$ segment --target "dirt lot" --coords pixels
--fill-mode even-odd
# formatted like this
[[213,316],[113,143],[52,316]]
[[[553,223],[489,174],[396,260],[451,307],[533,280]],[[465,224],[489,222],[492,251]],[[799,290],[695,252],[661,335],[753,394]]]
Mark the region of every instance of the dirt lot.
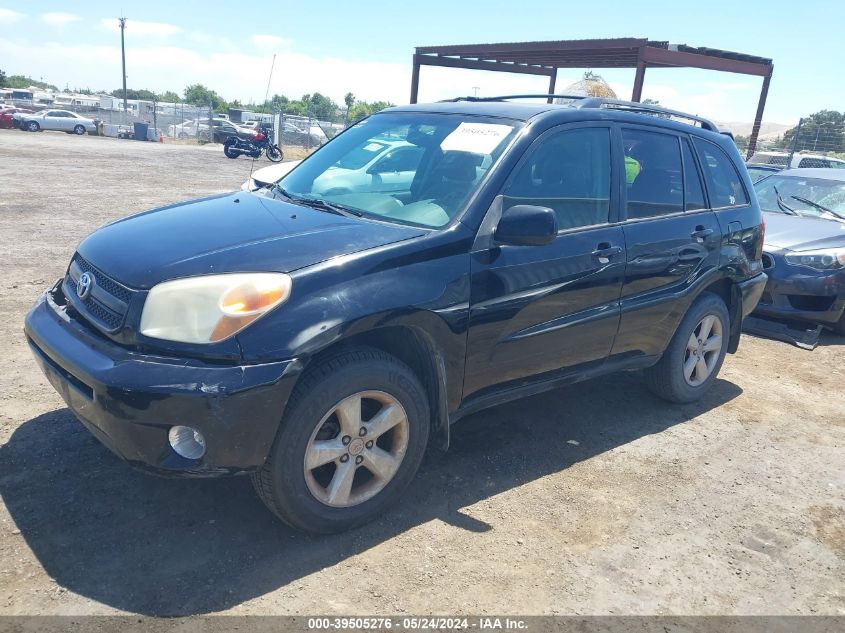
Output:
[[104,449],[75,420],[33,363],[22,335],[23,316],[41,291],[61,275],[79,240],[104,222],[156,205],[237,188],[250,170],[248,160],[227,161],[218,149],[0,130],[0,254],[4,263],[0,286],[0,339],[5,363],[0,385],[0,614],[183,614],[221,612],[244,614],[500,613],[845,614],[845,340],[826,335],[812,353],[778,342],[746,337],[737,355],[728,358],[715,389],[699,404],[672,407],[648,395],[637,373],[600,379],[477,414],[454,428],[450,453],[431,452],[402,505],[376,523],[345,535],[317,538],[298,534],[277,523],[256,498],[247,478],[201,481],[164,480],[135,472]]

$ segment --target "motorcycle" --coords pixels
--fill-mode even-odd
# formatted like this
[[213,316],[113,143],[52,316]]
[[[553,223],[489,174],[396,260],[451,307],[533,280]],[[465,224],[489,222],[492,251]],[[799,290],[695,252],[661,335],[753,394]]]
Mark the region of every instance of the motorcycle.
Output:
[[231,159],[235,159],[242,155],[250,156],[250,158],[257,159],[261,157],[262,153],[265,153],[268,159],[273,162],[280,162],[283,158],[283,153],[277,144],[273,143],[271,138],[263,131],[259,131],[253,139],[249,140],[245,140],[233,135],[227,139],[224,144],[223,149],[225,156]]

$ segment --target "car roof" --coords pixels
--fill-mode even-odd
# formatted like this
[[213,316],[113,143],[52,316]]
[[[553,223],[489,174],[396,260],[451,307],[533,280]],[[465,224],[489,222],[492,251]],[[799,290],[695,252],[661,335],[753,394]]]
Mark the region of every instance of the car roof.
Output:
[[568,108],[568,106],[544,103],[532,103],[505,101],[490,101],[484,102],[458,101],[456,102],[446,102],[411,104],[389,108],[382,112],[416,112],[462,114],[508,118],[518,120],[525,121],[539,114],[553,109]]
[[735,144],[727,135],[712,131],[673,119],[639,111],[629,111],[624,109],[597,107],[574,107],[570,104],[530,103],[504,100],[500,101],[466,101],[461,100],[422,104],[414,104],[392,107],[375,114],[409,112],[441,114],[462,114],[470,116],[485,116],[527,122],[532,119],[549,117],[555,124],[585,121],[615,121],[632,124],[643,124],[655,127],[661,127],[684,133],[694,132],[724,147]]
[[813,178],[845,182],[845,169],[837,168],[794,168],[796,169],[781,170],[778,175],[785,176],[789,176],[809,178]]

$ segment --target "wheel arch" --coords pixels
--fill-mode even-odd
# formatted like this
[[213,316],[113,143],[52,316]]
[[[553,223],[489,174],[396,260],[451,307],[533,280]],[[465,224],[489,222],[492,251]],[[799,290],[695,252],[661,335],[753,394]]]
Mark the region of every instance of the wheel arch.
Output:
[[441,449],[446,450],[449,444],[449,431],[448,400],[446,374],[446,360],[431,337],[422,329],[406,325],[386,325],[351,334],[327,345],[309,356],[305,361],[303,367],[303,374],[312,366],[342,351],[356,347],[368,347],[377,349],[396,358],[408,366],[420,381],[427,395],[431,417],[431,436]]
[[719,296],[724,302],[727,307],[730,318],[730,336],[727,351],[729,353],[735,353],[738,348],[741,333],[742,321],[742,299],[741,292],[737,284],[727,277],[722,277],[706,285],[696,294],[696,298],[706,292]]

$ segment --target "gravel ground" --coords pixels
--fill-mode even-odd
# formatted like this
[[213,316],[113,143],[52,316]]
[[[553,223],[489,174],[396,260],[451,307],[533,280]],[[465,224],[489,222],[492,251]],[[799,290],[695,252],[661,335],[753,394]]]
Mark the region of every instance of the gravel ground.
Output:
[[195,147],[0,130],[0,255],[5,263],[0,283],[0,335],[5,361],[0,387],[0,614],[333,614],[412,613],[595,614],[845,614],[845,396],[845,340],[826,335],[813,353],[772,341],[745,336],[738,354],[729,357],[713,390],[701,403],[674,407],[649,396],[638,373],[607,377],[485,411],[455,426],[449,453],[431,452],[401,505],[373,525],[332,537],[307,537],[278,524],[257,500],[247,479],[191,481],[159,479],[134,471],[105,450],[74,419],[32,361],[22,334],[23,317],[37,295],[62,274],[79,240],[105,222],[152,206],[238,188],[251,162],[225,160],[219,147]]

